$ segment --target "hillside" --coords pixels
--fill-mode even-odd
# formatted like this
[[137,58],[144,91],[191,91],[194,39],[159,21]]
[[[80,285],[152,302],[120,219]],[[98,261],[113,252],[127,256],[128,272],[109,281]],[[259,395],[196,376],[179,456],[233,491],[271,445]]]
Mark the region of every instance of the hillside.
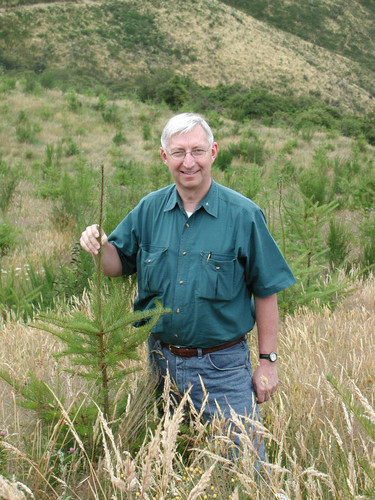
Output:
[[370,0],[355,0],[348,2],[344,0],[306,0],[302,2],[294,0],[275,0],[265,2],[264,0],[222,0],[223,2],[244,12],[277,28],[295,35],[305,40],[355,61],[372,71],[375,71],[375,3]]
[[[374,72],[366,65],[281,30],[217,0],[202,1],[188,0],[183,2],[159,0],[137,2],[116,0],[103,2],[90,0],[83,2],[64,2],[6,7],[12,2],[4,2],[0,15],[0,65],[8,72],[18,73],[27,71],[42,75],[47,73],[54,79],[69,85],[111,90],[118,94],[137,92],[137,83],[156,69],[173,71],[190,77],[201,85],[210,86],[240,83],[248,87],[261,86],[275,92],[288,92],[317,96],[336,108],[353,112],[368,112],[374,109],[373,94]],[[362,17],[350,19],[353,25],[363,26]],[[367,44],[369,52],[372,44]]]

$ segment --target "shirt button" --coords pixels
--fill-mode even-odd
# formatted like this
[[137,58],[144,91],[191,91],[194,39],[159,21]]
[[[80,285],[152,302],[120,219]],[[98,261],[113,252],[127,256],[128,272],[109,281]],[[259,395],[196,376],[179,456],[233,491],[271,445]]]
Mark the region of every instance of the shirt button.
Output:
[[151,259],[148,259],[147,262],[150,263],[151,263]]
[[190,227],[188,222],[187,224],[186,222],[186,227],[189,228]]
[[179,284],[183,284],[183,280],[181,280],[180,279]]
[[182,254],[184,256],[188,253],[185,251],[183,251]]
[[177,308],[176,311],[176,313],[180,313],[180,308]]
[[208,206],[209,206],[209,203],[207,201],[205,205]]
[[220,266],[216,266],[216,270],[220,270]]

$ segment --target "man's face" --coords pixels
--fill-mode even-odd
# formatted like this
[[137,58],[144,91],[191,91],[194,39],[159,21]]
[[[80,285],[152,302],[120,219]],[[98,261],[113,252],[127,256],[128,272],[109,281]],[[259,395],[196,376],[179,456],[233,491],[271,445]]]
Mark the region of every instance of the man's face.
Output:
[[[177,187],[180,191],[185,192],[188,190],[194,191],[204,196],[208,191],[211,184],[211,166],[217,155],[218,146],[216,142],[210,145],[204,130],[199,124],[189,132],[182,134],[176,134],[172,136],[167,145],[166,152],[162,147],[160,150],[163,161],[170,171]],[[195,157],[191,153],[198,152]],[[185,158],[182,154],[186,152]]]

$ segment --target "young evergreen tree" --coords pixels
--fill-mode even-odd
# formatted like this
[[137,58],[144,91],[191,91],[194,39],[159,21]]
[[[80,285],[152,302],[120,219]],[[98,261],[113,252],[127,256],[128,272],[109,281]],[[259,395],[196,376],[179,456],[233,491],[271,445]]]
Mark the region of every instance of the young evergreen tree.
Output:
[[[40,313],[31,327],[50,333],[61,341],[62,350],[55,355],[56,358],[69,357],[70,365],[69,371],[93,383],[96,388],[96,392],[91,401],[83,394],[70,409],[70,413],[82,431],[82,436],[92,436],[92,429],[95,423],[99,409],[107,420],[113,421],[120,417],[126,402],[126,395],[122,405],[117,396],[126,376],[136,370],[130,361],[139,360],[138,349],[148,336],[151,329],[157,322],[161,315],[169,312],[159,302],[153,310],[133,312],[130,307],[130,296],[132,292],[131,281],[103,283],[100,249],[97,261],[96,281],[91,285],[91,292],[85,308],[72,307],[70,311],[60,314],[56,312]],[[20,384],[8,372],[0,371],[0,377],[10,384],[21,397],[21,405],[34,410],[39,418],[50,424],[55,423],[62,415],[55,399],[55,391],[49,389],[48,385],[30,372],[28,385]],[[102,166],[102,186],[101,191],[99,233],[102,231],[104,190],[104,170]],[[60,403],[64,404],[64,397],[59,398]],[[134,323],[142,325],[135,329]]]

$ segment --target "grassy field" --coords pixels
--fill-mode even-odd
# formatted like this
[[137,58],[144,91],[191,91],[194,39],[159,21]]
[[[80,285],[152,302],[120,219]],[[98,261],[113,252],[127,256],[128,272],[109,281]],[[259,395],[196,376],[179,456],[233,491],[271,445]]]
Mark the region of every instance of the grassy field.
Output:
[[[24,490],[24,497],[8,496],[3,498],[121,498],[127,499],[140,498],[211,498],[227,499],[246,498],[274,498],[273,493],[284,491],[288,498],[299,499],[358,498],[373,497],[373,483],[370,477],[374,443],[374,366],[372,352],[375,339],[374,309],[375,285],[371,276],[366,282],[356,281],[356,292],[333,311],[326,309],[316,312],[301,309],[283,319],[280,331],[280,388],[276,397],[260,408],[267,430],[263,430],[272,461],[268,488],[254,477],[251,443],[244,441],[244,453],[236,460],[225,459],[229,440],[222,429],[209,429],[197,419],[190,422],[190,428],[183,424],[183,407],[179,407],[172,416],[157,417],[149,400],[152,396],[152,384],[145,385],[144,376],[133,377],[129,389],[129,404],[115,435],[100,416],[96,431],[107,443],[102,460],[95,461],[75,426],[74,417],[67,418],[66,412],[82,390],[89,398],[93,389],[79,383],[76,377],[64,374],[52,356],[60,347],[46,334],[32,330],[22,322],[6,321],[1,326],[2,343],[1,364],[11,367],[13,375],[26,382],[25,374],[31,369],[51,387],[60,387],[60,394],[55,398],[66,398],[66,411],[52,429],[48,429],[28,411],[19,408],[15,403],[13,391],[6,387],[1,387],[0,430],[1,470],[15,496],[17,480],[33,491],[33,497]],[[69,430],[75,437],[72,445],[57,447],[58,437],[69,435]],[[144,441],[136,443],[137,425],[146,425],[149,431]],[[326,377],[333,376],[341,389],[350,393],[344,399]],[[147,354],[143,352],[141,364],[145,366]],[[251,343],[255,360],[255,342],[252,336]],[[82,301],[79,307],[88,307]]]
[[[124,99],[113,101],[38,86],[27,92],[27,80],[20,80],[1,96],[2,121],[0,136],[3,193],[1,275],[2,310],[1,329],[2,344],[1,371],[10,374],[14,389],[2,382],[0,426],[0,491],[22,491],[27,498],[60,498],[232,498],[269,498],[283,490],[288,498],[353,498],[373,494],[374,404],[374,367],[372,349],[374,341],[374,278],[366,267],[373,262],[373,196],[374,148],[361,137],[344,137],[336,130],[312,128],[300,130],[287,126],[267,126],[259,120],[238,122],[212,112],[209,116],[221,153],[212,172],[215,179],[252,197],[265,210],[271,231],[283,249],[299,283],[279,299],[283,315],[280,327],[280,364],[281,386],[276,398],[261,408],[272,467],[267,480],[259,482],[254,475],[251,442],[243,442],[244,452],[239,460],[225,459],[228,439],[223,428],[209,429],[198,419],[185,422],[182,405],[173,415],[157,413],[151,380],[137,374],[124,376],[124,384],[115,389],[113,417],[107,422],[99,412],[92,423],[94,435],[86,435],[78,407],[89,413],[91,401],[97,401],[95,386],[81,380],[70,359],[56,361],[53,355],[61,350],[61,343],[50,334],[33,329],[26,318],[49,307],[67,316],[77,309],[91,315],[93,297],[88,294],[87,279],[94,279],[94,265],[76,250],[81,229],[97,220],[101,164],[106,167],[105,228],[108,232],[145,193],[171,182],[158,156],[160,130],[172,112],[167,106]],[[30,410],[18,406],[26,397],[16,396],[23,387],[31,391],[35,380],[43,381],[43,397],[54,410],[54,419],[46,420],[41,400]],[[125,373],[137,363],[129,361],[119,367]],[[145,348],[140,346],[141,368],[146,364]],[[254,336],[250,339],[255,364]],[[166,395],[164,405],[171,405]]]
[[[288,499],[340,499],[375,498],[375,397],[373,348],[375,331],[375,140],[372,61],[371,56],[371,5],[363,0],[345,7],[334,20],[334,3],[313,2],[311,11],[292,1],[276,3],[272,11],[253,1],[251,15],[236,9],[244,3],[189,0],[177,3],[158,0],[143,2],[46,2],[7,0],[0,5],[0,381],[0,499],[221,499],[270,499],[283,492]],[[136,291],[134,280],[109,280],[99,275],[90,256],[79,250],[79,235],[86,226],[99,221],[103,201],[103,228],[108,234],[145,194],[173,182],[159,156],[160,134],[165,122],[177,111],[200,111],[212,126],[220,151],[213,167],[213,179],[250,197],[264,210],[271,231],[297,278],[297,284],[280,295],[280,387],[277,395],[260,409],[265,427],[258,429],[266,441],[270,465],[261,478],[255,474],[253,443],[241,433],[242,450],[233,458],[229,433],[220,420],[208,427],[193,410],[187,419],[188,396],[176,408],[167,391],[160,399],[147,369],[146,331],[119,325],[118,318],[132,323],[131,305]],[[119,360],[115,347],[135,338],[136,344]],[[253,366],[257,363],[255,331],[249,338]],[[103,390],[103,362],[110,375]],[[104,170],[104,195],[100,193],[102,166]],[[301,21],[310,33],[299,31]],[[319,19],[312,19],[311,12],[320,12]],[[231,418],[242,429],[237,416]]]

